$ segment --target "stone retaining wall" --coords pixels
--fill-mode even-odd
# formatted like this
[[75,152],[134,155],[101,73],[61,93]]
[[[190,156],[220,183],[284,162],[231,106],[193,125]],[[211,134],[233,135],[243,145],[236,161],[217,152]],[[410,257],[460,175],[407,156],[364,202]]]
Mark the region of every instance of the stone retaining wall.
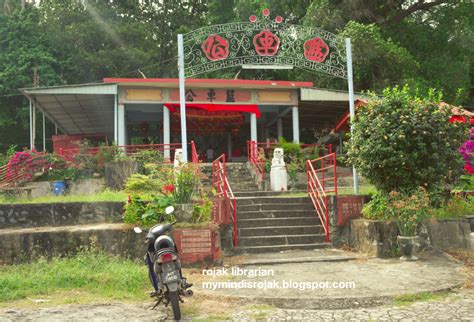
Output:
[[[105,182],[103,178],[93,178],[89,179],[81,179],[69,182],[69,188],[68,193],[78,195],[93,195],[98,193],[102,191],[105,186]],[[52,196],[52,191],[51,182],[47,181],[30,182],[26,186],[32,188],[31,195],[32,199],[33,198],[48,196]]]
[[[145,253],[144,234],[136,234],[129,224],[102,224],[77,226],[49,227],[25,229],[16,229],[0,230],[0,265],[13,264],[32,261],[42,258],[51,259],[55,257],[60,257],[74,255],[82,247],[95,247],[113,255],[119,255],[126,258],[141,260]],[[180,252],[183,264],[212,263],[219,260],[221,256],[219,232],[207,228],[195,229],[182,229],[178,228],[173,230],[173,236]]]
[[67,203],[22,204],[0,204],[0,229],[9,228],[23,228],[47,226],[55,226],[76,225],[105,222],[122,222],[123,202],[69,202]]
[[[393,257],[398,256],[398,248],[397,241],[398,229],[395,223],[380,221],[361,219],[350,220],[348,224],[339,230],[339,243],[348,245],[357,251],[366,253],[370,256],[384,257]],[[465,249],[471,249],[470,227],[468,221],[464,219],[451,219],[447,220],[427,220],[422,224],[417,233],[420,238],[420,251],[436,249],[440,250],[460,248]]]

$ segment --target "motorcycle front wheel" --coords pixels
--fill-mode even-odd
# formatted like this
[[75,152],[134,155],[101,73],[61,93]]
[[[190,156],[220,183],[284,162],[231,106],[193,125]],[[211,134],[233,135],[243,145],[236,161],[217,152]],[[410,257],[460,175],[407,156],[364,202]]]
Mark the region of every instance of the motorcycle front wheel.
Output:
[[180,304],[179,306],[178,292],[176,291],[172,292],[169,292],[169,296],[175,320],[179,320],[181,319]]

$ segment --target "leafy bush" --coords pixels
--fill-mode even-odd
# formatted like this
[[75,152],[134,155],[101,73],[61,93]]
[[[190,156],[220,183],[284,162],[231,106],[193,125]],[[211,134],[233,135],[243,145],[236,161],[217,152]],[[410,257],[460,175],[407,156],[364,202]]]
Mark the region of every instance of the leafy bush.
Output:
[[212,211],[213,207],[212,201],[204,194],[203,193],[201,201],[194,204],[193,214],[192,217],[192,222],[195,223],[203,223],[210,222],[211,220]]
[[165,208],[174,204],[174,199],[172,194],[166,195],[152,195],[149,200],[142,199],[140,195],[135,194],[130,196],[129,202],[125,205],[124,222],[131,224],[140,224],[145,226],[149,226],[166,221],[170,222],[175,220],[174,214],[166,214]]
[[440,219],[457,218],[462,218],[466,216],[474,215],[474,196],[470,196],[466,198],[459,196],[454,196],[451,200],[441,207],[440,208],[431,210],[430,212],[434,218]]
[[413,191],[421,186],[431,190],[439,186],[444,187],[446,183],[453,183],[462,172],[462,159],[456,150],[461,144],[466,134],[466,127],[459,123],[449,123],[451,112],[448,108],[439,105],[440,97],[435,97],[432,91],[426,100],[410,95],[409,89],[406,87],[401,90],[397,88],[384,90],[384,98],[373,97],[369,100],[367,105],[358,110],[354,122],[354,130],[349,143],[349,160],[379,190],[388,193],[394,190],[401,191]]
[[150,177],[146,175],[135,173],[130,176],[127,180],[125,184],[125,190],[129,192],[156,192],[161,189],[161,185],[159,181]]
[[473,174],[469,174],[467,175],[463,175],[461,176],[458,184],[453,191],[453,192],[472,191],[474,190],[474,176]]
[[386,220],[395,222],[399,230],[401,236],[415,236],[417,226],[425,219],[429,217],[430,201],[429,194],[424,188],[420,188],[414,192],[403,193],[398,191],[392,191],[391,193],[387,194],[380,192],[375,195],[370,203],[366,204],[363,210],[363,214],[365,218],[377,220]]
[[162,163],[164,159],[163,153],[161,151],[155,150],[140,150],[131,156],[133,159],[144,164],[153,163]]
[[175,188],[173,193],[176,203],[188,203],[192,201],[193,194],[196,186],[198,182],[197,176],[195,172],[195,166],[191,163],[186,163],[179,168],[175,173]]
[[302,157],[302,150],[300,146],[301,145],[297,143],[287,142],[283,137],[279,137],[278,147],[283,148],[284,152],[284,158],[285,162],[289,162],[293,159]]

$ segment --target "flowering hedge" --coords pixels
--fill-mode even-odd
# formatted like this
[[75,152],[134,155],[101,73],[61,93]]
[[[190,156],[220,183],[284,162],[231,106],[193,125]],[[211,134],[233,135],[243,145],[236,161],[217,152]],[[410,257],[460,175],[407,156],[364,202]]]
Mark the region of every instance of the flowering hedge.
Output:
[[459,151],[465,161],[464,170],[469,174],[474,174],[474,128],[471,128],[470,135],[470,139],[464,142],[462,145],[459,149]]

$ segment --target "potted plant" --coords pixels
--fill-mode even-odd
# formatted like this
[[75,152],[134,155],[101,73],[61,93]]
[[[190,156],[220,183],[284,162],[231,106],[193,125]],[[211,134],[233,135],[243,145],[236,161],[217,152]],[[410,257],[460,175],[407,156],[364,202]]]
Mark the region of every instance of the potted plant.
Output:
[[417,227],[427,217],[429,206],[429,196],[425,189],[420,188],[413,193],[404,193],[396,191],[392,191],[389,195],[389,204],[386,213],[387,219],[392,220],[395,222],[399,230],[399,235],[397,236],[397,240],[401,255],[400,260],[413,261],[418,259],[415,255],[419,246],[419,238],[417,235]]

